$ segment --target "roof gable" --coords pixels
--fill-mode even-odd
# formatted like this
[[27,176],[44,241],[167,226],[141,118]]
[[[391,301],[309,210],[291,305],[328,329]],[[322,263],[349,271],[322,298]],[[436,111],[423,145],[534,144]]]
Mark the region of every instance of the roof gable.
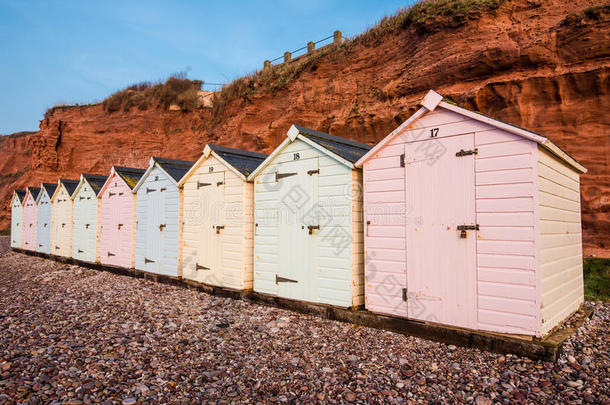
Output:
[[76,188],[71,197],[74,200],[86,183],[89,185],[95,196],[98,196],[101,190],[108,178],[108,176],[97,175],[89,174],[81,174],[80,180]]
[[17,198],[19,203],[22,204],[23,204],[25,198],[26,192],[26,190],[14,190],[14,198]]
[[41,183],[41,191],[38,196],[37,200],[37,204],[40,201],[45,194],[47,195],[50,200],[53,195],[57,187],[57,183]]
[[146,181],[156,166],[173,184],[177,185],[182,178],[186,175],[196,162],[162,158],[153,156],[150,160],[148,168],[139,180],[137,184],[133,187],[132,192],[136,193],[139,189]]
[[26,192],[26,199],[28,198],[27,196],[28,194],[31,196],[35,203],[37,203],[38,199],[41,189],[38,187],[27,187]]
[[133,190],[133,189],[147,170],[144,169],[133,168],[117,166],[113,166],[114,172],[126,183],[129,188]]
[[267,157],[248,178],[248,180],[254,179],[265,167],[269,165],[282,150],[289,144],[299,139],[318,150],[352,169],[356,168],[353,164],[370,150],[371,146],[358,142],[296,125],[292,125],[287,134],[287,138]]
[[572,168],[581,173],[585,173],[586,169],[570,156],[553,143],[546,137],[513,124],[510,124],[487,116],[481,113],[472,111],[458,106],[434,91],[430,90],[420,103],[422,107],[362,157],[354,164],[360,168],[368,159],[379,151],[404,129],[409,127],[416,121],[428,112],[433,111],[439,107],[443,108],[508,132],[522,137],[537,143],[557,157]]

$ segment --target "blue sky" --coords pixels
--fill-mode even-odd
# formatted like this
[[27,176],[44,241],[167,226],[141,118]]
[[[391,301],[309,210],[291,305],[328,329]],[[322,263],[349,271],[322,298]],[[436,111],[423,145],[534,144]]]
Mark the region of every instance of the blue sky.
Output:
[[188,71],[188,78],[224,83],[260,68],[265,59],[272,59],[303,46],[310,40],[317,40],[332,34],[335,28],[350,36],[360,33],[383,17],[408,4],[410,0],[358,1],[331,1],[311,0],[222,2],[186,1],[48,1],[0,0],[0,135],[25,130],[37,130],[45,110],[59,103],[87,103],[101,100],[113,92],[134,83],[164,79],[173,73]]

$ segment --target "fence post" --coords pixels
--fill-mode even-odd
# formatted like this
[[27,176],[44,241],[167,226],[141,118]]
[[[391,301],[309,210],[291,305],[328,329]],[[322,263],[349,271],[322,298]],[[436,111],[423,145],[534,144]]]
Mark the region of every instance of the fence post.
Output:
[[284,63],[289,62],[291,59],[291,53],[287,51],[284,54]]
[[315,43],[313,41],[309,41],[307,45],[307,53],[310,54],[315,51]]
[[265,60],[264,63],[264,69],[266,69],[270,67],[271,67],[271,62],[269,60]]
[[333,43],[336,45],[341,45],[342,41],[342,35],[341,31],[337,30],[336,30],[333,35]]

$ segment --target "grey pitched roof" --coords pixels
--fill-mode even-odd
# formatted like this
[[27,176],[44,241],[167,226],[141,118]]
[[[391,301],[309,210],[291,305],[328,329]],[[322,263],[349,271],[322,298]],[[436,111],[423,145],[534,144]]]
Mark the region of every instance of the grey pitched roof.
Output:
[[325,133],[300,126],[293,125],[298,129],[299,133],[314,142],[344,159],[352,163],[356,162],[372,148],[371,146],[358,142]]
[[246,177],[250,175],[269,155],[232,148],[210,144],[207,145],[224,160],[236,169]]
[[59,179],[60,183],[62,183],[68,192],[70,196],[72,196],[79,183],[79,180],[63,179]]
[[108,176],[99,175],[87,174],[83,174],[83,176],[90,185],[96,195],[99,195],[99,193],[101,189],[105,183],[108,178]]
[[177,182],[179,182],[184,175],[188,172],[195,162],[189,161],[177,160],[158,157],[152,157],[156,164],[157,164]]
[[29,190],[32,195],[33,199],[36,200],[37,200],[39,194],[41,190],[41,188],[37,187],[28,187],[27,190]]
[[117,166],[113,166],[115,171],[126,183],[132,190],[146,171],[145,169],[132,168]]
[[58,183],[42,183],[42,187],[47,193],[50,199],[51,196],[52,197],[58,185],[56,184]]
[[17,197],[18,197],[20,202],[23,203],[26,194],[26,190],[15,190],[16,195],[17,193]]

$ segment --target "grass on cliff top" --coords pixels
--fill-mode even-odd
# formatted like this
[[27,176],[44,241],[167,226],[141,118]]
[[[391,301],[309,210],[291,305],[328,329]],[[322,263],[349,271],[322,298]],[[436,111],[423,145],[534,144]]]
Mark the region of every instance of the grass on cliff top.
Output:
[[0,236],[10,236],[10,227],[7,227],[7,228],[0,230]]
[[184,74],[177,74],[170,77],[164,82],[144,82],[132,85],[111,95],[103,101],[103,109],[109,113],[120,111],[128,111],[135,106],[140,110],[146,110],[150,108],[156,108],[167,109],[170,105],[175,104],[179,106],[182,111],[191,111],[199,108],[199,102],[198,91],[201,90],[202,81],[187,79]]
[[597,300],[610,301],[610,259],[600,258],[586,258],[584,261],[584,284],[585,298],[588,300]]
[[[376,25],[361,34],[339,46],[328,46],[309,56],[302,57],[297,60],[287,64],[283,63],[236,79],[223,87],[220,91],[216,93],[213,100],[212,125],[219,122],[222,114],[230,104],[236,100],[240,99],[247,103],[252,95],[261,92],[273,92],[285,88],[305,71],[314,71],[324,57],[331,57],[340,58],[342,53],[359,43],[369,44],[379,41],[388,34],[414,26],[421,32],[432,31],[443,27],[454,28],[465,23],[470,18],[475,18],[482,12],[496,9],[506,0],[423,0],[407,8],[400,9],[393,15],[382,18]],[[452,23],[447,26],[439,22],[435,28],[434,20],[452,17]]]

